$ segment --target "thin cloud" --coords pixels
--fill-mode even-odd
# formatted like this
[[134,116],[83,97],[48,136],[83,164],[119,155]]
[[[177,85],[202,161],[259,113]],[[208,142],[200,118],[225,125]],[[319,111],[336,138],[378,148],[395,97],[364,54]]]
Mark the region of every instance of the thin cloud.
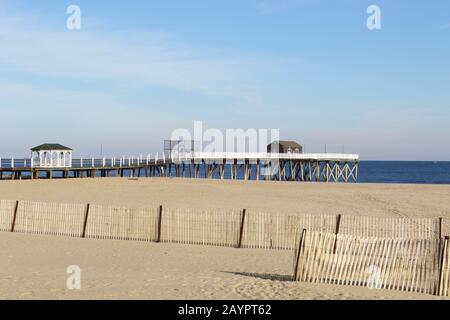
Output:
[[293,62],[261,57],[250,57],[222,54],[214,49],[193,47],[183,43],[168,33],[132,31],[122,32],[94,32],[84,29],[77,31],[56,31],[47,29],[34,19],[28,17],[18,16],[0,17],[0,68],[13,69],[32,74],[61,78],[90,79],[102,79],[132,83],[167,86],[178,90],[200,92],[206,94],[216,94],[233,95],[228,88],[241,82],[251,82],[260,73],[267,73],[288,70]]
[[[294,9],[300,6],[305,4],[308,0],[261,0],[256,2],[255,6],[258,13],[262,15],[269,15],[274,14],[285,11]],[[315,0],[318,1],[320,0]]]

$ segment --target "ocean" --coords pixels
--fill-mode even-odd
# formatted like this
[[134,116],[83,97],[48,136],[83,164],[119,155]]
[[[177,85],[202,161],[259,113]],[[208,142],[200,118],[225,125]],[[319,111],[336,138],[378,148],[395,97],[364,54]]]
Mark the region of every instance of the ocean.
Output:
[[[358,171],[358,183],[389,183],[412,184],[450,184],[450,162],[438,162],[404,161],[360,161]],[[230,178],[229,168],[225,168],[225,178]],[[242,179],[242,173],[238,171],[238,177]],[[200,175],[203,176],[203,167],[200,172]],[[255,178],[253,173],[252,179]]]
[[450,184],[450,162],[432,162],[410,161],[361,161],[359,167],[358,182],[363,183],[397,183],[420,184]]
[[[450,162],[431,162],[409,161],[360,161],[358,171],[358,183],[389,183],[412,184],[450,184]],[[230,168],[226,164],[224,176],[226,180],[230,178]],[[204,177],[204,169],[201,165],[200,173],[200,177]],[[238,178],[242,180],[242,171],[238,171]],[[255,179],[255,173],[253,170],[251,179]],[[173,167],[171,175],[175,176],[175,170]],[[185,173],[188,175],[188,168]]]
[[[418,184],[450,184],[450,162],[436,162],[414,161],[360,161],[358,173],[358,183],[383,183]],[[224,175],[226,179],[230,178],[230,169],[227,164]],[[5,168],[10,164],[3,160],[2,167]],[[200,170],[200,177],[204,176],[204,171],[202,167]],[[238,178],[242,179],[242,171],[238,171]],[[55,172],[54,178],[61,176],[59,172]],[[171,176],[175,176],[175,169],[172,168]],[[251,179],[256,179],[255,174],[253,171]],[[188,175],[188,170],[186,167],[186,175]]]

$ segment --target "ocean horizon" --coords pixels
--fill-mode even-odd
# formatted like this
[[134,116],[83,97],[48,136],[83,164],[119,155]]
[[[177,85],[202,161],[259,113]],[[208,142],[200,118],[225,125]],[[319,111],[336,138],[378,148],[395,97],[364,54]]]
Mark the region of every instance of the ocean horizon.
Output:
[[[391,161],[369,160],[363,160],[359,162],[358,175],[358,179],[357,183],[367,183],[410,184],[450,184],[450,161]],[[230,169],[229,165],[225,165],[224,179],[230,179]],[[200,165],[200,178],[204,177],[203,165]],[[169,176],[175,176],[175,169],[173,166]],[[242,171],[237,171],[238,179],[242,179]],[[257,179],[254,171],[251,175],[251,180]],[[61,176],[57,171],[53,177],[57,178]],[[186,167],[185,175],[189,176],[188,168]],[[126,169],[123,174],[127,177],[128,173]],[[1,167],[5,167],[9,164],[5,163]]]
[[375,161],[360,161],[359,165],[358,180],[359,183],[396,183],[419,184],[450,184],[450,161]]

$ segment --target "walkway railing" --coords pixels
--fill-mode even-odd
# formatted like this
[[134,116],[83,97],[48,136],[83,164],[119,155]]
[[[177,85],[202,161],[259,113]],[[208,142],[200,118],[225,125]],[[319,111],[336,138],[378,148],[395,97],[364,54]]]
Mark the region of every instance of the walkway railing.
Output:
[[[190,162],[201,163],[204,161],[218,163],[228,162],[231,163],[235,159],[240,162],[244,160],[255,162],[259,160],[265,162],[281,160],[298,160],[321,161],[359,161],[359,155],[353,154],[316,154],[272,153],[254,153],[232,152],[195,152],[191,153],[173,154],[167,157],[165,153],[160,154],[156,153],[153,158],[151,154],[146,155],[114,157],[103,157],[99,158],[93,157],[84,157],[72,159],[72,168],[107,167],[116,167],[140,165],[147,165],[161,161],[164,163],[169,162],[173,163]],[[39,167],[40,163],[37,159],[25,158],[13,158],[0,158],[0,168],[24,168]],[[51,167],[50,162],[47,166]]]
[[[72,159],[71,166],[66,168],[90,168],[113,167],[118,168],[126,166],[134,166],[154,164],[159,158],[153,158],[140,156],[138,157],[130,156],[132,157],[122,157],[118,158],[114,157],[108,158],[105,157],[101,158],[84,158]],[[39,161],[33,160],[33,164],[31,158],[0,158],[0,168],[7,169],[17,169],[24,168],[28,169],[41,167]],[[48,162],[47,166],[42,166],[43,168],[47,167],[49,168],[58,167],[57,163],[53,165]],[[61,165],[62,168],[66,166]]]

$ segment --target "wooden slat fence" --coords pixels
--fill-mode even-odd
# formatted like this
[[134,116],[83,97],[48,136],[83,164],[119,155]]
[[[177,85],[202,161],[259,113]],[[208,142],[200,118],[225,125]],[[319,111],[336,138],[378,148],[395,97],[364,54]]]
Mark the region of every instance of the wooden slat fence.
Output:
[[296,244],[295,240],[297,232],[305,228],[309,230],[334,232],[336,223],[336,215],[291,215],[275,213],[255,212],[248,212],[245,220],[243,234],[242,247],[247,248],[278,249],[284,249],[291,250],[295,248]]
[[71,204],[45,203],[25,201],[20,201],[19,203],[15,225],[14,232],[31,233],[49,235],[58,235],[80,237],[82,233],[85,209],[86,206],[81,204]]
[[450,296],[450,253],[449,240],[446,236],[442,243],[442,247],[440,259],[441,259],[441,269],[439,283],[439,295],[442,296]]
[[12,226],[13,219],[15,206],[16,205],[16,201],[4,200],[0,200],[0,231],[10,231]]
[[358,216],[343,215],[338,233],[364,237],[393,238],[416,239],[438,239],[440,236],[440,220],[433,218],[410,218],[388,217]]
[[223,246],[235,247],[238,243],[241,217],[241,213],[237,211],[216,211],[193,209],[182,209],[164,208],[162,214],[161,238],[161,242]]
[[[317,283],[364,286],[371,288],[400,290],[432,294],[437,292],[439,280],[439,262],[440,240],[434,239],[385,239],[360,237],[327,233],[305,231],[300,243],[300,250],[295,253],[294,262],[294,280]],[[295,268],[296,263],[299,267]]]
[[127,240],[150,241],[155,241],[157,236],[157,208],[132,208],[109,206],[91,205],[89,210],[86,229],[86,238],[108,239]]

